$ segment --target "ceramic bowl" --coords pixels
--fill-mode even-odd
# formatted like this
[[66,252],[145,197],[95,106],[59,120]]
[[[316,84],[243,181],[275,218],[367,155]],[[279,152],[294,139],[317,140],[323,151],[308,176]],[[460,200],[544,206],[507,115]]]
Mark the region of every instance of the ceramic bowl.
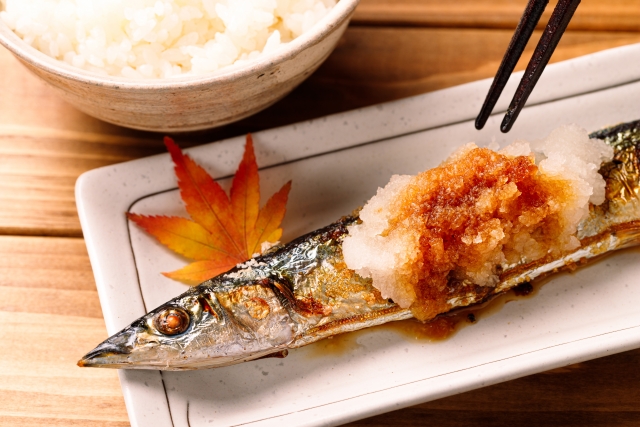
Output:
[[240,65],[233,65],[211,74],[159,80],[137,80],[120,77],[102,76],[80,69],[45,55],[23,41],[0,20],[0,43],[8,49],[32,72],[51,86],[67,101],[85,113],[111,123],[131,128],[164,132],[182,132],[216,127],[242,119],[267,107],[285,96],[320,66],[332,51],[346,28],[359,0],[340,0],[327,16],[310,30],[277,51]]

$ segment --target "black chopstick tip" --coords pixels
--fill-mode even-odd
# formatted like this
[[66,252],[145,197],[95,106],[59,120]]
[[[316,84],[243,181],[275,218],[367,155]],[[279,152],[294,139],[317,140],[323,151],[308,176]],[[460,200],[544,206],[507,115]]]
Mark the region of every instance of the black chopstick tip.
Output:
[[511,115],[508,111],[501,124],[500,129],[502,133],[508,133],[511,129],[514,123],[517,116],[517,114],[515,115]]
[[487,98],[478,115],[475,121],[475,129],[480,130],[484,127],[490,116],[493,108],[495,104],[495,100]]

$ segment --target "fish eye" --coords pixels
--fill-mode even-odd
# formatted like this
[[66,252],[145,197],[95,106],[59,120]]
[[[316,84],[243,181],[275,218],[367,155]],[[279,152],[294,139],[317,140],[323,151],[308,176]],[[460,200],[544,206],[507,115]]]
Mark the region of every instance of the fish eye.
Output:
[[185,331],[188,327],[190,323],[190,316],[186,311],[180,308],[174,307],[172,308],[164,309],[155,316],[154,323],[155,328],[164,335],[176,335]]

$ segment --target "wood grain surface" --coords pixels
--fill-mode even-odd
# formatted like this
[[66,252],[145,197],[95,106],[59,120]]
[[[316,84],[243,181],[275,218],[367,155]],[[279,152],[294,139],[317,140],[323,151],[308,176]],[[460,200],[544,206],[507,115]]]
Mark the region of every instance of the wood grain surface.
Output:
[[[62,102],[50,89],[27,72],[7,51],[0,47],[0,322],[0,426],[129,426],[116,371],[76,368],[77,358],[107,336],[93,278],[75,208],[73,189],[76,178],[85,170],[163,152],[160,134],[129,130],[98,121]],[[309,80],[283,100],[262,113],[223,128],[191,134],[174,135],[183,147],[431,91],[494,75],[526,0],[362,0],[351,26],[330,58]],[[511,381],[352,423],[351,426],[408,426],[432,424],[443,427],[466,426],[640,426],[640,349]],[[584,0],[551,61],[559,61],[621,45],[640,42],[640,3],[636,0]],[[522,69],[533,48],[529,46],[518,68]]]
[[[457,0],[453,1],[431,0],[362,0],[353,20],[354,25],[388,25],[446,27],[496,28],[515,29],[527,1],[517,0]],[[577,10],[568,28],[572,30],[605,31],[640,31],[640,7],[637,0],[583,0]],[[545,10],[538,27],[543,28],[548,20],[557,1],[551,1]]]

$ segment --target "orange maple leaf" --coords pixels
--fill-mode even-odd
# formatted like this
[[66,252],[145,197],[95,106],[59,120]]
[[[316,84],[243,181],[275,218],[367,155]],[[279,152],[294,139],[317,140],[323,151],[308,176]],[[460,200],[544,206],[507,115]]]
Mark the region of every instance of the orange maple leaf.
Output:
[[226,271],[260,252],[264,242],[276,243],[282,235],[281,223],[284,217],[291,181],[287,183],[260,208],[259,175],[251,136],[247,135],[244,155],[233,179],[229,197],[218,183],[200,166],[188,156],[184,154],[171,138],[165,137],[164,141],[174,163],[181,197],[191,219],[179,217],[151,216],[127,213],[128,218],[175,252],[196,261],[179,270],[163,274],[168,277],[191,284],[197,284]]

